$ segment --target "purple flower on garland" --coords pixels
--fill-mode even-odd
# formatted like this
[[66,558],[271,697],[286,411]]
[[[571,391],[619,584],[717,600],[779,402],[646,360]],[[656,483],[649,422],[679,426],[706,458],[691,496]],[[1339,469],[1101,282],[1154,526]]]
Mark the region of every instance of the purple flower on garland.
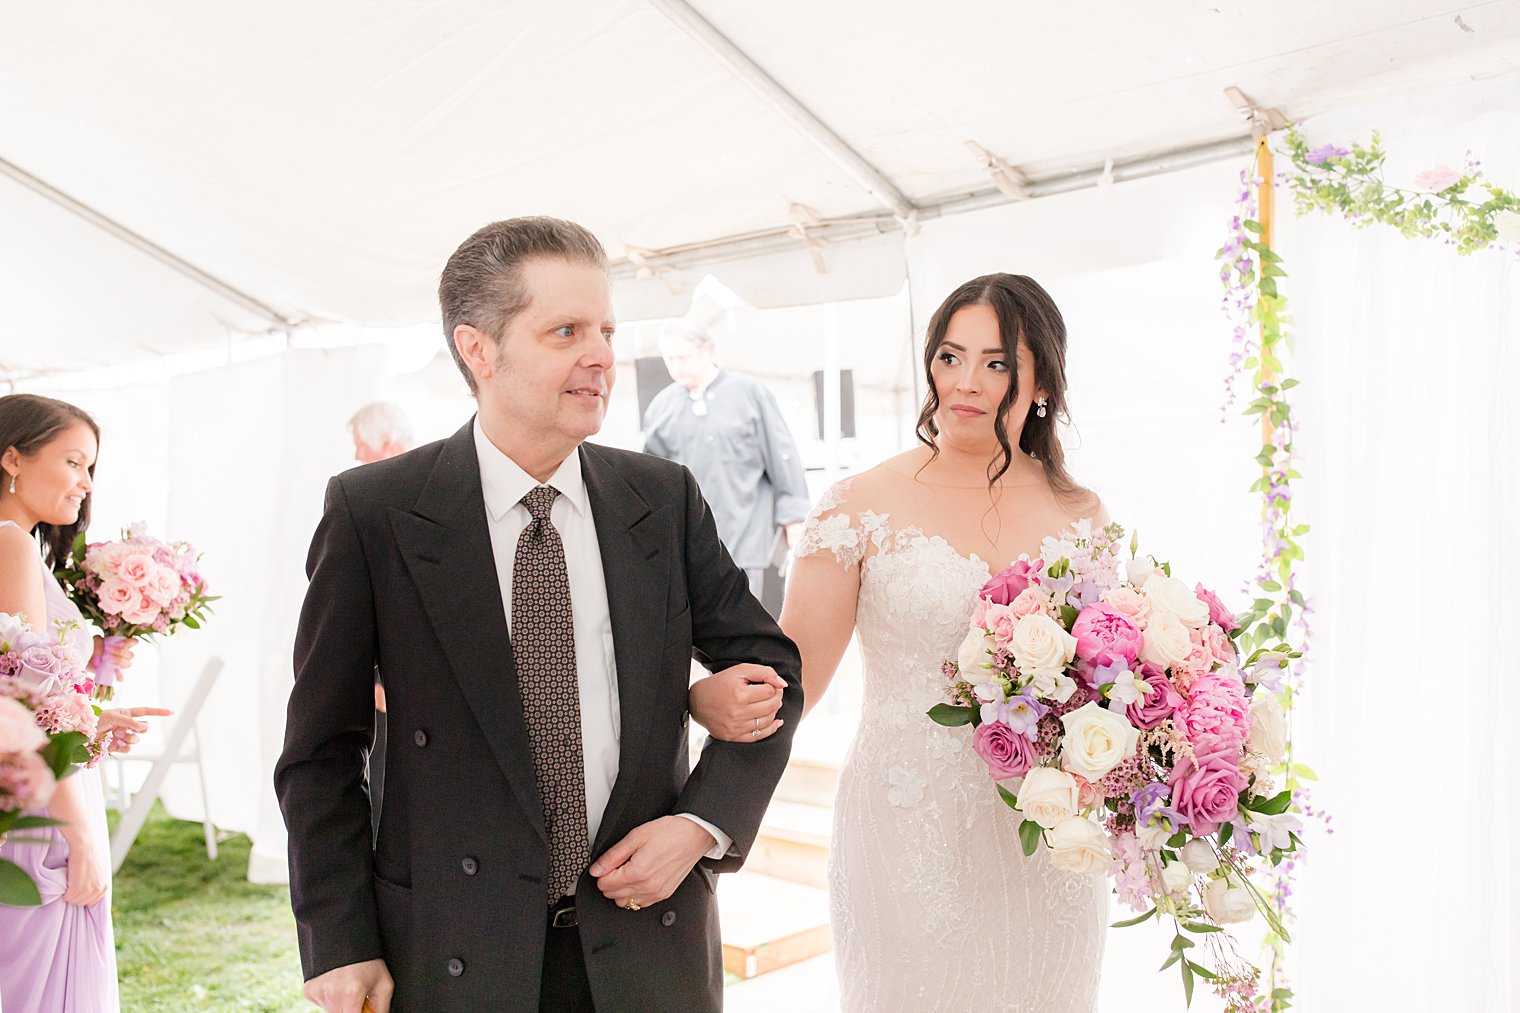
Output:
[[1316,165],[1322,165],[1331,158],[1343,158],[1349,156],[1350,151],[1333,144],[1326,144],[1310,151],[1306,157],[1309,162]]

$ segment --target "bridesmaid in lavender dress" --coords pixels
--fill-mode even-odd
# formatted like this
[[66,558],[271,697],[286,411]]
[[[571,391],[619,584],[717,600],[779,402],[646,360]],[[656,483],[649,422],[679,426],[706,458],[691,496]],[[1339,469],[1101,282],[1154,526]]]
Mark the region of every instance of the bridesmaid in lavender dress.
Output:
[[[60,782],[46,813],[64,824],[25,835],[46,843],[6,842],[0,849],[0,856],[21,866],[38,885],[43,902],[37,907],[0,906],[0,1000],[14,1013],[115,1013],[119,1008],[114,941],[111,919],[109,847],[102,787],[98,770],[83,770]],[[60,621],[82,623],[67,634],[70,644],[86,658],[95,646],[80,614],[51,573],[48,563],[58,560],[87,519],[99,430],[87,414],[68,403],[19,393],[0,398],[0,612],[25,614],[37,632],[52,631]],[[124,708],[102,713],[99,728],[117,733],[116,741],[127,748],[146,727],[137,717],[170,712],[155,708]],[[118,661],[130,660],[130,648],[113,657]],[[33,529],[42,540],[43,554],[39,555]]]

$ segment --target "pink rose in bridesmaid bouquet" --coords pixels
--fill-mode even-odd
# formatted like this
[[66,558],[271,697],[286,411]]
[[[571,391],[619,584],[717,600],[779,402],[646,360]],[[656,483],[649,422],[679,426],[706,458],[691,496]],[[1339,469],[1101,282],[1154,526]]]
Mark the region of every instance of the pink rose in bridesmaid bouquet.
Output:
[[1038,576],[1043,564],[1042,560],[1029,561],[1020,559],[994,576],[981,589],[980,596],[998,605],[1008,605],[1023,591],[1038,580]]
[[1083,609],[1073,625],[1071,633],[1077,640],[1076,653],[1079,658],[1098,664],[1121,662],[1126,666],[1132,665],[1138,657],[1142,643],[1142,632],[1125,615],[1108,605],[1096,604]]
[[118,577],[112,576],[102,581],[97,593],[98,600],[103,611],[113,615],[120,615],[132,606],[139,596],[129,584]]
[[122,557],[117,566],[116,575],[135,590],[143,590],[151,585],[154,574],[158,567],[152,556],[143,552],[133,552]]
[[985,627],[990,631],[996,645],[1006,650],[1011,644],[1015,630],[1021,617],[1014,614],[1010,606],[988,603],[985,610]]
[[1238,628],[1238,623],[1234,615],[1223,603],[1215,593],[1207,589],[1200,583],[1195,586],[1195,595],[1208,606],[1211,622],[1218,626],[1226,633],[1232,632]]
[[1150,688],[1150,693],[1142,693],[1139,699],[1129,704],[1126,709],[1126,718],[1140,730],[1152,730],[1172,714],[1183,701],[1163,670],[1153,665],[1146,664],[1141,667],[1139,674],[1144,683]]
[[1168,781],[1172,789],[1173,807],[1188,819],[1192,833],[1198,836],[1205,836],[1215,833],[1221,824],[1233,820],[1236,814],[1240,792],[1247,786],[1247,779],[1238,768],[1240,749],[1238,742],[1210,736],[1194,741],[1193,757],[1180,757]]
[[987,764],[992,778],[997,780],[1024,776],[1035,763],[1035,743],[1026,736],[1017,732],[1000,720],[981,723],[975,730],[972,737],[972,748]]

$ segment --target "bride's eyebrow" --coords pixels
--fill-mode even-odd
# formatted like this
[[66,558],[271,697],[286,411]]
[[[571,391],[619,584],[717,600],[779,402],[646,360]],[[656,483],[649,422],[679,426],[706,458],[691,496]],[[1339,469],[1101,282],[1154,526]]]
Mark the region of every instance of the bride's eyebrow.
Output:
[[[963,352],[967,350],[964,347],[953,342],[947,341],[942,341],[941,346],[950,348],[956,351]],[[986,355],[1002,355],[1004,350],[1000,347],[984,349],[981,354]]]

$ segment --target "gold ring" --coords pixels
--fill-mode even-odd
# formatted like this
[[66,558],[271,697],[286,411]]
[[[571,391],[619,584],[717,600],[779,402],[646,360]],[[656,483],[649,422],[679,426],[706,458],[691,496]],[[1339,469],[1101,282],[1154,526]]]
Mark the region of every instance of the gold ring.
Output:
[[642,906],[630,898],[624,906],[626,910],[633,911],[640,911]]

